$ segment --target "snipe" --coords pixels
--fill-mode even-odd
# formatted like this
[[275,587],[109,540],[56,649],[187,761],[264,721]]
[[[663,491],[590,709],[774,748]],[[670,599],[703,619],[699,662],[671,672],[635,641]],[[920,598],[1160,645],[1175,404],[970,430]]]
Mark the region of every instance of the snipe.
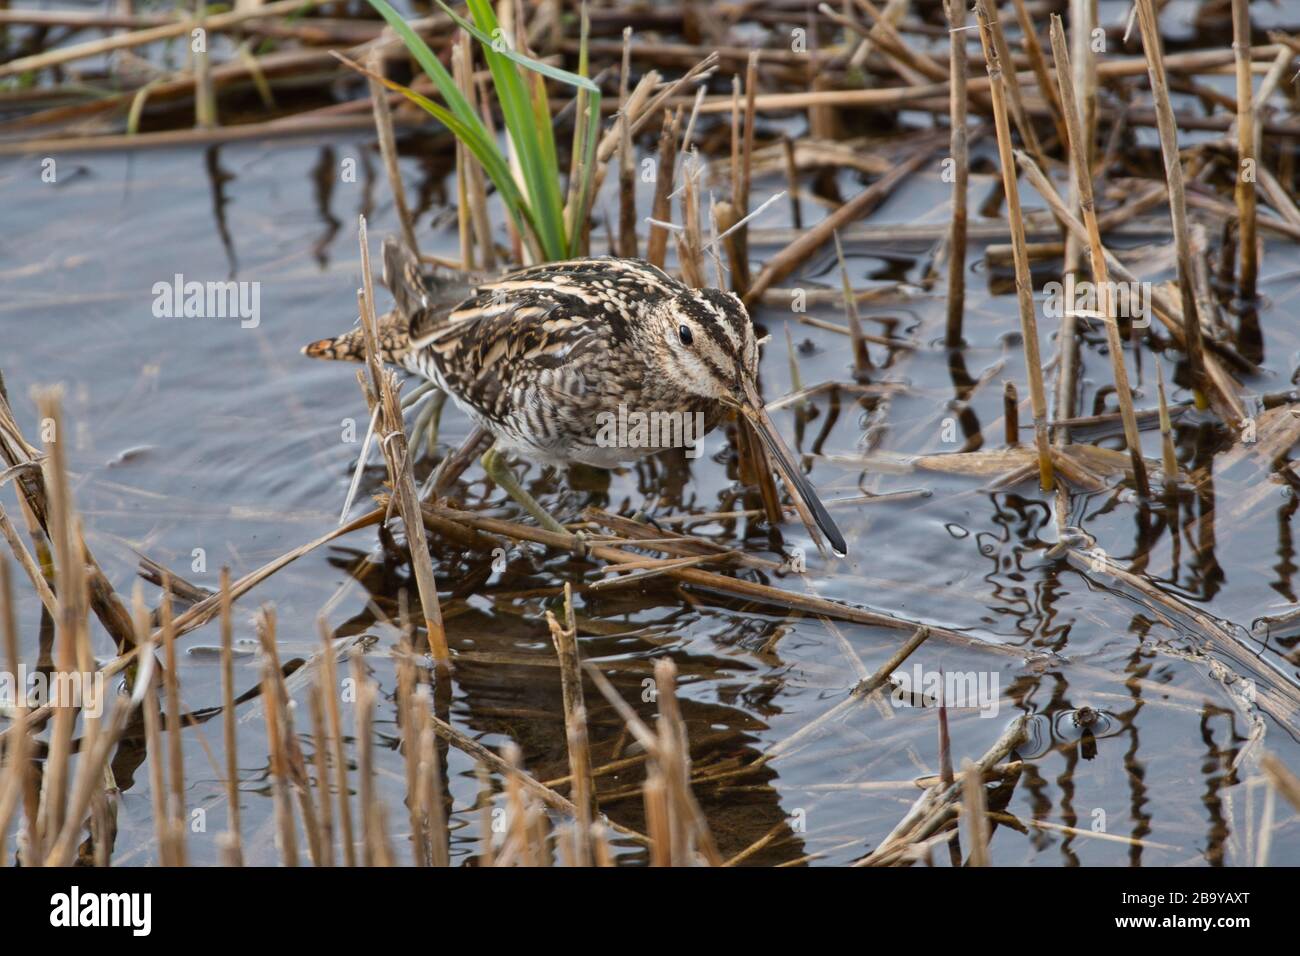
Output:
[[[607,468],[660,450],[654,445],[607,441],[609,417],[630,411],[646,416],[691,416],[710,431],[730,408],[742,414],[760,435],[788,488],[837,553],[846,553],[844,539],[767,414],[756,385],[759,351],[752,321],[738,297],[716,289],[691,289],[651,264],[635,259],[585,258],[531,267],[474,285],[427,287],[413,256],[391,237],[384,245],[384,281],[395,296],[396,308],[381,318],[379,336],[383,359],[433,381],[495,439],[483,462],[486,471],[548,529],[565,530],[521,487],[500,458],[506,452],[549,466],[578,463]],[[313,343],[303,349],[308,356],[359,361],[365,354],[360,328]]]

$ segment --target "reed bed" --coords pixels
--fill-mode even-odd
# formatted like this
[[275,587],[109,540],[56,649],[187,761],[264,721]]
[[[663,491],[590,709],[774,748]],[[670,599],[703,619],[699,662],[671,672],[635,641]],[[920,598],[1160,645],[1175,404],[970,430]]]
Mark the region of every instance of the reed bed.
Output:
[[[806,316],[784,320],[794,392],[771,403],[806,415],[814,397],[870,399],[881,420],[911,386],[884,376],[871,351],[924,353],[931,344],[872,331],[860,309],[880,290],[855,290],[844,248],[908,230],[866,221],[911,178],[952,170],[951,219],[909,233],[933,244],[926,286],[946,295],[943,346],[962,399],[983,383],[963,381],[969,261],[978,242],[990,268],[1011,266],[1019,333],[1003,381],[1002,421],[969,435],[962,451],[894,457],[870,443],[835,462],[869,477],[884,472],[976,476],[998,489],[1025,486],[1055,501],[1060,542],[1051,556],[1124,592],[1146,615],[1180,622],[1196,635],[1217,703],[1250,728],[1230,770],[1298,808],[1296,775],[1263,746],[1265,721],[1300,732],[1300,685],[1238,632],[1146,574],[1143,554],[1124,562],[1085,548],[1070,525],[1072,495],[1119,488],[1138,525],[1169,521],[1216,473],[1178,461],[1174,419],[1194,412],[1241,437],[1225,459],[1252,472],[1241,484],[1297,481],[1286,455],[1300,438],[1295,393],[1277,394],[1261,414],[1239,380],[1259,366],[1244,330],[1260,309],[1260,271],[1270,239],[1298,240],[1294,106],[1262,108],[1293,69],[1300,41],[1282,33],[1254,46],[1247,3],[1232,2],[1232,48],[1166,53],[1153,0],[1135,3],[1139,56],[1113,28],[1095,27],[1116,52],[1096,56],[1088,3],[1050,4],[1032,0],[872,4],[757,3],[745,18],[770,32],[754,49],[717,42],[700,5],[632,8],[474,1],[409,20],[384,0],[355,4],[285,0],[225,13],[170,16],[2,10],[0,25],[109,35],[21,53],[0,62],[0,153],[45,154],[301,137],[373,126],[404,244],[425,263],[465,276],[604,250],[673,268],[689,285],[728,287],[755,310],[805,291],[843,308],[844,324]],[[219,862],[237,866],[270,837],[281,865],[612,865],[626,857],[658,866],[740,865],[788,841],[788,822],[727,853],[698,794],[735,792],[799,758],[832,726],[873,719],[898,667],[935,644],[1001,661],[1020,652],[937,622],[824,597],[773,557],[693,531],[686,523],[792,525],[769,462],[742,417],[731,438],[740,490],[720,512],[681,516],[682,527],[591,507],[561,533],[485,513],[462,480],[483,437],[476,431],[419,486],[414,471],[422,438],[436,455],[437,410],[407,431],[399,378],[379,362],[377,301],[366,221],[361,219],[358,308],[367,350],[361,385],[373,443],[381,447],[386,485],[359,515],[236,579],[224,568],[215,593],[153,565],[157,600],[122,599],[91,553],[72,492],[60,392],[41,390],[32,405],[53,438],[30,444],[0,383],[0,484],[14,489],[18,521],[0,509],[0,652],[14,674],[22,664],[16,590],[28,586],[53,627],[52,666],[124,682],[102,714],[65,706],[10,707],[0,739],[0,865],[112,864],[116,845],[114,755],[125,737],[143,740],[152,812],[151,860],[181,867],[192,859],[183,740],[198,740],[223,790]],[[859,679],[821,715],[745,760],[710,762],[683,715],[679,668],[666,656],[652,662],[641,709],[585,653],[575,596],[668,588],[676,601],[738,605],[780,618],[898,633],[900,646],[874,668],[854,657]],[[482,557],[524,545],[574,568],[541,610],[560,677],[564,772],[546,780],[530,773],[518,744],[489,747],[456,723],[450,706],[458,671],[475,661],[452,637],[465,596],[436,563],[448,547]],[[1007,799],[1032,767],[1025,716],[997,728],[974,754],[954,753],[947,707],[922,742],[896,737],[895,748],[923,748],[936,769],[911,781],[843,781],[865,790],[923,789],[889,830],[849,836],[857,865],[991,864],[994,840],[1053,828],[1092,840],[1086,829],[1011,817]],[[320,612],[320,645],[294,666],[280,658],[285,622],[271,605],[257,609],[257,684],[240,690],[233,664],[236,602],[303,555],[370,528],[410,569],[414,587],[400,590],[395,645],[377,651],[347,640]],[[424,254],[399,163],[403,134],[418,127],[450,133],[459,261]],[[1150,289],[1153,324],[1122,313],[1112,281],[1142,284],[1125,228],[1173,237],[1175,280]],[[186,708],[177,644],[214,620],[220,633],[221,705],[204,714]],[[803,387],[791,330],[798,321],[846,337],[852,354],[845,380]],[[1034,266],[1097,284],[1094,305],[1065,309],[1054,359],[1045,359]],[[224,63],[207,53],[138,81],[120,66],[198,28],[241,45]],[[1082,337],[1094,326],[1104,335],[1114,407],[1079,414]],[[1159,360],[1155,408],[1137,408],[1133,382],[1144,352],[1179,355],[1193,401],[1175,407]],[[992,149],[995,224],[971,225],[972,150],[991,134]],[[270,832],[249,833],[240,813],[250,752],[264,756]],[[1120,181],[1115,155],[1135,127],[1157,132],[1160,160]],[[453,803],[450,760],[477,767],[479,832],[466,850],[466,808]],[[909,110],[934,116],[934,129],[905,129],[865,150],[858,112],[887,123]],[[290,106],[303,76],[357,91],[327,106]],[[869,176],[853,194],[831,198],[807,185],[809,169]],[[800,284],[833,247],[839,280],[813,290]],[[620,742],[607,752],[593,747],[595,715],[617,724]],[[763,212],[786,198],[795,229],[763,228]],[[92,656],[91,617],[116,646],[107,664]],[[754,180],[776,170],[787,188],[759,202]],[[202,725],[219,714],[223,754],[212,753]],[[792,50],[784,28],[803,23],[815,42]],[[1173,95],[1191,88],[1209,109],[1176,109]],[[399,781],[380,770],[383,747],[401,755]],[[806,135],[772,134],[771,118],[801,121]],[[646,161],[657,174],[648,205],[636,182]],[[1205,78],[1233,76],[1236,93],[1210,95]],[[389,696],[373,672],[379,658],[397,675]],[[1027,389],[1032,445],[1021,441],[1022,388]],[[252,86],[277,109],[239,106]],[[1188,146],[1179,136],[1209,131],[1223,138]],[[1031,194],[1047,203],[1045,214],[1023,208]],[[1122,448],[1085,438],[1103,428]],[[866,508],[871,494],[830,504]],[[850,572],[824,559],[826,577]],[[87,96],[87,79],[111,88]]]

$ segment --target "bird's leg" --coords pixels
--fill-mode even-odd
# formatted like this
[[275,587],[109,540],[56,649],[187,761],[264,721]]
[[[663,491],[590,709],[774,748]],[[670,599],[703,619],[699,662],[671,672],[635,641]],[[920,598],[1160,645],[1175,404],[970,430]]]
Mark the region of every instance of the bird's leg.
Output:
[[412,439],[413,450],[423,445],[424,454],[431,457],[435,454],[438,439],[440,419],[447,397],[445,392],[437,390],[428,401],[417,413],[409,433]]
[[509,469],[498,449],[494,446],[488,449],[481,458],[481,463],[486,473],[511,497],[522,506],[547,530],[568,536],[570,532],[544,509],[523,487]]

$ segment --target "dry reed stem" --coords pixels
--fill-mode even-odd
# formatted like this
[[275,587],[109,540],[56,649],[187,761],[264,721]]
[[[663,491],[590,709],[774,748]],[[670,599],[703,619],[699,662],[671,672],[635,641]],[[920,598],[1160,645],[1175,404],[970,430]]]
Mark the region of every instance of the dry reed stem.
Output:
[[[6,841],[10,823],[27,790],[29,740],[27,732],[27,708],[25,699],[15,700],[11,723],[14,733],[10,735],[3,749],[3,772],[0,776],[0,866],[7,865]],[[3,640],[4,660],[11,674],[18,674],[21,661],[18,650],[16,612],[10,567],[6,558],[0,554],[0,636]]]
[[222,711],[223,735],[226,759],[226,787],[228,822],[227,832],[230,838],[227,848],[228,858],[237,862],[233,865],[242,865],[242,849],[238,771],[238,740],[236,730],[233,658],[233,633],[229,567],[223,566],[220,573],[219,593],[220,597],[220,622],[223,707]]
[[1157,17],[1152,0],[1137,0],[1137,10],[1157,119],[1168,191],[1171,221],[1177,259],[1178,283],[1181,294],[1186,349],[1198,407],[1205,408],[1209,389],[1205,383],[1204,352],[1201,324],[1194,288],[1190,226],[1187,218],[1185,188],[1173,112],[1169,94]]
[[358,768],[359,809],[362,826],[362,865],[368,867],[376,865],[379,855],[378,849],[381,839],[378,825],[379,821],[374,812],[376,797],[374,789],[373,716],[377,693],[376,686],[366,672],[362,654],[355,647],[349,651],[351,674],[355,686],[356,700],[354,711],[354,746]]
[[627,258],[637,258],[637,224],[635,182],[636,157],[630,124],[626,119],[630,65],[630,40],[632,28],[626,27],[622,38],[624,42],[620,75],[619,96],[620,110],[623,115],[617,124],[619,139],[617,150],[619,212],[618,255]]
[[[871,369],[872,365],[846,264],[841,241],[838,232],[832,232],[839,268],[846,318],[853,350],[853,360],[855,376],[859,381],[863,381]],[[791,352],[792,360],[795,353]]]
[[[1080,207],[1087,232],[1091,269],[1097,292],[1098,305],[1105,328],[1118,401],[1123,419],[1125,439],[1131,457],[1135,483],[1140,494],[1149,498],[1150,489],[1144,461],[1117,318],[1113,291],[1111,287],[1095,209],[1091,172],[1088,164],[1081,120],[1076,102],[1072,83],[1067,80],[1070,62],[1060,17],[1053,14],[1050,31],[1054,58],[1058,66],[1059,85],[1070,139],[1067,145],[1079,179]],[[1185,295],[1190,294],[1190,283],[1185,290]],[[1196,323],[1194,311],[1190,321]]]
[[[918,623],[832,601],[812,595],[799,593],[693,568],[677,568],[666,572],[669,576],[704,588],[760,601],[778,607],[825,615],[831,618],[898,629],[914,630]],[[425,506],[425,513],[454,520],[471,527],[519,540],[533,541],[561,551],[572,551],[572,542],[567,535],[560,535],[543,529],[441,506]],[[638,560],[615,547],[604,543],[587,546],[589,552],[598,559],[618,564]],[[949,629],[934,626],[933,631],[936,635],[962,640],[961,635]]]
[[961,347],[964,310],[967,239],[967,193],[969,173],[966,76],[967,66],[965,31],[966,13],[965,0],[943,0],[950,31],[950,158],[954,166],[951,226],[949,236],[949,266],[945,345],[950,348]]
[[[1184,623],[1191,628],[1198,642],[1198,651],[1208,655],[1222,655],[1239,675],[1259,675],[1254,702],[1259,709],[1293,733],[1300,732],[1300,690],[1281,668],[1256,652],[1250,644],[1241,640],[1230,627],[1196,607],[1154,585],[1143,575],[1131,572],[1114,561],[1110,556],[1094,552],[1090,554],[1071,547],[1064,554],[1076,569],[1096,580],[1098,573],[1108,574],[1136,597],[1142,605],[1161,615]],[[1100,565],[1100,573],[1092,570]]]
[[319,791],[319,855],[316,860],[317,866],[334,867],[334,840],[333,807],[329,771],[329,740],[325,714],[326,706],[321,697],[326,691],[318,669],[307,689],[307,696],[312,729],[312,742],[315,765],[316,784]]
[[[1018,153],[1017,158],[1021,168],[1037,192],[1046,200],[1059,221],[1066,225],[1071,235],[1083,242],[1087,242],[1087,229],[1056,192],[1055,187],[1027,154]],[[1235,383],[1214,355],[1208,351],[1203,355],[1208,378],[1215,388],[1211,396],[1212,403],[1217,397],[1216,408],[1227,421],[1235,423],[1243,418],[1246,412],[1235,390]],[[1159,318],[1181,348],[1185,343],[1182,333],[1184,326],[1181,308],[1157,286],[1151,290],[1151,301]],[[1136,283],[1141,280],[1103,245],[1102,249],[1109,271],[1128,283]]]
[[979,0],[977,7],[981,38],[989,76],[1002,178],[1015,256],[1016,287],[1038,456],[1040,485],[1043,491],[1052,491],[1054,481],[1046,422],[1047,410],[1029,265],[1019,196],[1018,179],[1011,144],[1003,91],[1001,59],[994,47],[990,22],[992,15],[987,0]]
[[153,691],[157,680],[154,671],[154,639],[150,632],[149,611],[144,601],[140,583],[137,581],[133,597],[134,616],[136,623],[137,647],[141,649],[143,662],[136,675],[137,682],[148,678],[148,692],[143,703],[146,749],[153,820],[160,866],[177,866],[173,853],[174,843],[167,806],[167,793],[165,781],[166,756],[161,741],[160,715],[161,705]]
[[1271,787],[1281,793],[1284,798],[1289,802],[1296,812],[1300,813],[1300,779],[1273,754],[1264,754],[1260,760],[1260,766],[1269,780]]
[[364,289],[361,313],[372,394],[376,402],[382,403],[384,432],[381,442],[399,510],[403,517],[411,563],[416,579],[428,642],[435,660],[441,665],[450,666],[450,653],[447,643],[425,528],[420,518],[419,499],[414,483],[401,413],[395,396],[391,377],[380,368],[374,293],[365,218],[358,219]]
[[1063,114],[1058,94],[1054,84],[1030,13],[1024,0],[1013,0],[1017,21],[1020,27],[1025,49],[1035,76],[1039,90],[1050,111],[1059,141],[1063,144],[1069,140],[1063,120]]
[[424,822],[423,807],[418,799],[420,792],[419,761],[419,734],[422,728],[416,721],[414,695],[417,678],[413,661],[412,636],[404,593],[402,592],[401,608],[402,630],[396,657],[398,680],[397,708],[398,722],[402,732],[402,752],[406,778],[407,800],[413,862],[415,866],[427,866],[429,859],[429,850]]
[[[418,259],[419,251],[411,211],[407,203],[399,166],[391,112],[384,87],[375,77],[368,77],[368,83],[377,137],[390,189],[403,237],[408,247]],[[382,75],[384,71],[384,57],[378,49],[371,49],[367,64],[372,73]]]
[[[948,786],[938,786],[926,791],[885,839],[870,853],[855,863],[855,867],[883,865],[896,865],[910,861],[909,848],[931,837],[951,819],[955,803],[960,799],[962,782],[956,782]],[[974,778],[979,779],[1011,752],[1026,738],[1026,717],[1018,715],[974,766]]]
[[[942,786],[950,786],[955,780],[952,763],[951,746],[947,704],[941,693],[937,713],[938,737],[938,756],[940,768],[939,781]],[[940,667],[940,679],[943,680],[943,669]]]
[[1004,384],[1004,412],[1005,442],[1010,448],[1019,445],[1019,402],[1017,389],[1014,381],[1008,380]]
[[[1047,166],[1046,155],[1035,131],[1032,120],[1026,111],[1018,77],[1000,17],[995,9],[993,15],[981,21],[981,42],[985,42],[983,25],[987,22],[997,65],[1005,64],[1007,68],[1001,71],[1001,85],[1004,95],[1004,104],[1021,135],[1027,151],[1036,157],[1042,165]],[[989,48],[985,43],[986,66],[990,65]]]
[[[658,145],[655,191],[651,209],[651,219],[666,223],[671,215],[671,196],[675,180],[675,169],[682,115],[679,109],[671,113],[666,113]],[[663,268],[667,247],[668,229],[662,225],[651,224],[647,244],[646,259],[653,264]]]
[[1238,281],[1241,297],[1249,302],[1255,300],[1258,269],[1258,240],[1257,236],[1255,174],[1257,166],[1254,113],[1252,109],[1252,87],[1250,35],[1250,15],[1246,0],[1232,0],[1233,48],[1236,71],[1238,161],[1235,177],[1235,196],[1238,209],[1240,265]]
[[307,837],[309,860],[317,866],[322,857],[320,828],[311,792],[309,771],[294,728],[293,703],[286,685],[275,635],[275,618],[273,608],[263,607],[262,618],[265,624],[259,632],[279,706],[279,736],[283,749],[288,784],[296,795],[302,817],[303,828]]
[[[55,592],[59,614],[54,618],[55,632],[54,662],[57,673],[69,675],[78,670],[78,648],[83,639],[86,619],[86,591],[85,568],[67,472],[66,443],[61,406],[62,388],[55,387],[33,390],[38,413],[41,417],[45,459],[43,464],[44,482],[48,497],[47,523],[54,561]],[[47,848],[44,841],[53,838],[62,828],[67,798],[68,782],[76,710],[68,701],[55,706],[40,797],[40,819],[37,830],[42,840],[36,855],[43,858]]]
[[258,630],[263,649],[263,662],[261,687],[264,704],[264,721],[267,737],[270,777],[276,834],[275,843],[280,852],[282,866],[297,867],[298,861],[296,828],[288,792],[289,782],[288,760],[285,751],[285,736],[281,725],[283,702],[276,683],[278,673],[272,656],[267,650],[275,642],[275,616],[267,606],[260,611]]
[[432,712],[432,696],[428,685],[421,685],[416,689],[413,712],[419,732],[419,783],[415,797],[426,819],[431,866],[446,867],[450,865],[449,856],[450,836],[445,812],[441,762],[435,734],[429,719]]
[[968,865],[974,867],[986,867],[990,865],[989,853],[990,831],[987,813],[987,802],[982,773],[977,771],[973,762],[968,757],[962,760],[962,815],[965,822],[969,849]]
[[1179,474],[1175,445],[1173,440],[1171,420],[1167,403],[1163,363],[1157,359],[1156,363],[1160,429],[1162,441],[1162,466],[1165,486],[1172,493],[1178,484]]
[[702,288],[707,286],[703,260],[703,243],[700,230],[699,179],[702,171],[697,152],[691,150],[682,162],[683,184],[681,188],[680,211],[682,228],[676,235],[678,260],[683,280],[689,287]]
[[185,852],[183,836],[186,813],[184,799],[184,771],[179,683],[175,645],[176,635],[172,612],[170,579],[165,577],[159,610],[164,652],[164,666],[163,675],[165,699],[168,755],[169,785],[168,820],[176,842],[175,848],[180,855],[177,865],[184,866]]
[[[323,647],[319,662],[321,670],[321,692],[326,703],[332,759],[339,804],[340,835],[344,864],[350,867],[356,865],[355,850],[355,839],[353,830],[339,701],[339,688],[336,661],[332,638],[327,622],[322,617],[317,620]],[[328,799],[328,785],[322,782]]]
[[0,534],[4,537],[12,552],[29,579],[42,603],[52,620],[58,620],[57,603],[53,593],[44,577],[5,511],[0,506]]
[[[380,523],[384,513],[377,509],[323,535],[280,556],[237,580],[231,588],[232,599],[241,596],[272,575],[303,555],[330,541],[356,530]],[[201,626],[218,613],[220,596],[215,594],[191,606],[174,620],[177,637]],[[141,654],[138,635],[129,639],[136,645],[130,650],[121,654],[99,670],[106,679],[125,670],[138,660]],[[47,719],[54,710],[47,704],[32,711],[29,718],[33,723]],[[0,733],[0,740],[7,738],[13,732],[11,727]],[[161,640],[161,631],[152,633],[152,641]]]
[[565,622],[562,626],[551,611],[546,611],[546,619],[560,666],[562,692],[571,779],[570,793],[577,812],[575,835],[575,859],[579,866],[590,865],[590,825],[596,813],[595,787],[592,775],[579,649],[577,643],[577,630],[572,601],[572,584],[565,582]]

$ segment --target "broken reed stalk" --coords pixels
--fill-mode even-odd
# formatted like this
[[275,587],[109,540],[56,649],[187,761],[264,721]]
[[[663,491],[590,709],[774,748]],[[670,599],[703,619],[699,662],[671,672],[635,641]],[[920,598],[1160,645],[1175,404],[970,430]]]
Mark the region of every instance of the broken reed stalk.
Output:
[[[5,866],[8,858],[6,843],[10,823],[28,789],[29,755],[29,740],[27,730],[27,708],[25,698],[15,699],[11,722],[14,733],[10,734],[3,748],[0,778],[0,866]],[[20,661],[17,638],[16,610],[9,561],[0,553],[0,636],[3,640],[4,660],[11,674],[18,675]]]
[[195,82],[195,126],[199,129],[212,129],[218,126],[216,96],[212,76],[211,60],[208,52],[206,6],[201,0],[196,0],[194,14],[194,28],[203,39],[198,50],[194,49],[195,44],[191,41],[191,57]]
[[231,841],[227,851],[231,860],[242,861],[241,827],[238,776],[238,741],[236,729],[233,659],[233,633],[229,567],[223,566],[220,573],[220,624],[223,710],[222,716],[226,766],[225,782],[227,801],[228,825],[227,831]]
[[185,866],[185,840],[184,769],[178,672],[175,646],[177,637],[173,619],[170,577],[165,576],[159,610],[164,652],[164,680],[169,778],[168,824],[175,842],[175,849],[179,855],[177,865]]
[[683,183],[681,189],[680,210],[682,229],[676,233],[678,259],[683,281],[690,287],[703,288],[707,285],[703,260],[703,247],[699,219],[699,177],[702,171],[697,152],[692,149],[682,161]]
[[744,120],[742,150],[742,168],[739,181],[740,189],[738,196],[732,196],[736,221],[742,223],[729,238],[735,248],[733,271],[733,287],[739,295],[744,296],[748,291],[751,281],[749,262],[748,227],[746,220],[750,213],[753,156],[757,115],[754,105],[757,96],[759,51],[755,48],[749,52],[745,82],[746,109]]
[[571,582],[565,582],[565,622],[562,627],[551,611],[546,611],[546,619],[559,663],[571,778],[571,799],[577,810],[575,834],[574,858],[578,865],[590,865],[590,827],[597,810],[589,747],[580,658],[576,637],[577,627],[573,607]]
[[[1070,62],[1060,16],[1054,14],[1051,19],[1050,34],[1069,139],[1066,145],[1074,164],[1079,182],[1080,206],[1087,231],[1091,272],[1097,292],[1097,302],[1105,328],[1125,437],[1131,457],[1136,486],[1142,497],[1149,497],[1150,491],[1119,329],[1114,294],[1108,278],[1108,270],[1096,214],[1091,172],[1087,158],[1082,124],[1072,84],[1069,80]],[[1196,322],[1194,312],[1189,322]]]
[[349,653],[356,692],[355,717],[356,752],[359,782],[359,807],[362,818],[362,866],[388,865],[392,860],[384,819],[374,789],[374,757],[373,724],[374,709],[378,692],[374,682],[365,671],[362,654],[355,646]]
[[0,508],[0,536],[4,537],[15,557],[23,569],[52,620],[58,620],[57,603],[53,593],[38,566],[19,535],[16,528],[1,505]]
[[373,401],[382,407],[382,446],[406,532],[408,548],[419,594],[428,642],[435,661],[440,665],[450,666],[450,657],[426,533],[420,514],[419,498],[415,487],[401,412],[395,395],[392,378],[380,365],[377,331],[378,327],[365,217],[359,217],[359,238],[362,262],[363,286],[360,311]]
[[983,774],[967,756],[962,762],[962,814],[965,821],[969,854],[967,865],[973,867],[986,867],[990,865],[989,854],[990,831],[987,809],[986,793],[983,780]]
[[1028,378],[1038,457],[1040,485],[1043,491],[1051,491],[1054,485],[1054,476],[1048,441],[1046,400],[1024,227],[1019,197],[1017,168],[1013,155],[1003,87],[1001,61],[993,43],[988,0],[979,0],[977,7],[981,39],[989,77],[1002,179],[1007,202],[1007,214],[1013,242],[1017,295]]
[[317,787],[319,791],[319,828],[320,832],[318,866],[334,867],[334,829],[329,767],[329,753],[328,734],[325,714],[326,706],[322,699],[325,689],[318,670],[307,688],[308,701],[312,730],[312,739]]
[[[962,794],[962,780],[947,786],[940,784],[927,790],[915,803],[885,839],[871,852],[855,863],[855,867],[904,864],[912,861],[909,851],[933,835],[948,823],[954,812],[954,806]],[[974,766],[972,776],[979,780],[1025,740],[1027,722],[1024,715],[1016,717]]]
[[1257,211],[1255,184],[1257,160],[1255,146],[1255,126],[1252,105],[1252,66],[1250,46],[1250,15],[1246,0],[1232,0],[1233,48],[1236,72],[1238,159],[1235,192],[1240,228],[1239,234],[1240,270],[1238,285],[1241,297],[1248,302],[1255,300],[1258,268]]
[[[89,654],[87,565],[78,521],[74,509],[67,469],[66,445],[61,406],[62,388],[52,387],[33,391],[41,421],[45,456],[43,468],[47,502],[47,528],[53,549],[56,603],[54,665],[58,674],[70,675],[79,670],[94,670]],[[49,842],[62,830],[67,804],[76,710],[70,701],[51,700],[55,705],[39,808],[37,859],[45,857]]]
[[964,310],[967,239],[967,191],[969,174],[966,77],[967,67],[965,30],[966,14],[965,0],[944,0],[944,9],[949,23],[950,55],[950,158],[954,167],[951,228],[949,238],[949,263],[947,313],[945,345],[949,348],[961,347]]
[[663,268],[667,248],[668,230],[666,226],[656,224],[670,221],[671,214],[671,196],[675,180],[675,167],[682,114],[680,108],[670,113],[666,112],[658,146],[655,189],[651,210],[651,218],[656,221],[650,225],[647,243],[646,260],[656,266]]
[[416,723],[414,697],[417,678],[413,661],[412,634],[405,599],[401,603],[401,631],[396,659],[398,681],[397,702],[397,718],[403,739],[401,749],[404,765],[413,862],[416,867],[428,865],[429,853],[423,808],[418,797],[421,791],[419,784],[419,740],[420,726]]
[[645,723],[618,693],[599,669],[590,664],[583,665],[587,675],[625,723],[630,734],[647,751],[647,776],[643,789],[652,866],[691,866],[699,856],[711,866],[720,866],[724,862],[713,840],[707,821],[690,788],[690,758],[686,730],[675,695],[676,666],[670,659],[661,658],[655,662],[656,700],[660,708],[654,731]]
[[149,686],[143,706],[146,747],[153,821],[158,852],[158,863],[163,866],[174,866],[178,864],[174,850],[174,838],[169,823],[165,777],[166,756],[163,749],[161,737],[161,705],[156,696],[154,685],[157,681],[152,663],[155,650],[150,629],[150,613],[144,601],[140,584],[137,580],[133,601],[138,645],[146,661],[138,671],[136,680],[144,680],[147,673]]
[[430,719],[432,714],[432,689],[426,684],[420,684],[416,689],[413,706],[414,729],[418,729],[418,780],[417,791],[413,796],[421,810],[426,824],[427,842],[430,852],[430,864],[435,867],[446,867],[450,865],[449,856],[450,837],[447,824],[441,761],[435,733]]
[[285,737],[281,729],[282,703],[276,684],[275,658],[266,650],[275,642],[275,616],[268,607],[263,607],[260,613],[258,631],[263,647],[263,661],[261,687],[264,709],[264,722],[268,745],[270,778],[276,833],[275,843],[281,853],[281,864],[286,867],[297,867],[298,861],[296,829],[288,793],[289,781],[288,761],[285,751]]
[[[619,179],[619,221],[618,254],[625,258],[637,258],[637,218],[636,214],[635,173],[636,161],[629,119],[625,111],[618,118],[619,142],[617,156]],[[625,28],[623,35],[623,52],[620,76],[620,110],[626,111],[628,99],[628,88],[630,68],[630,41],[632,30],[630,26]]]
[[[339,701],[339,688],[335,651],[331,632],[324,617],[320,617],[317,622],[323,645],[319,663],[321,691],[328,720],[331,755],[335,777],[335,787],[339,802],[340,835],[344,864],[350,867],[356,865],[355,850],[355,839],[353,830]],[[328,785],[321,781],[328,799]]]
[[1019,444],[1019,405],[1018,392],[1014,382],[1009,380],[1004,383],[1004,423],[1006,444],[1013,447]]
[[278,646],[274,638],[274,609],[267,606],[263,612],[270,625],[269,636],[263,636],[263,651],[269,660],[271,676],[279,705],[279,730],[284,752],[289,786],[297,799],[301,814],[303,829],[307,838],[307,848],[310,862],[317,866],[322,858],[320,829],[310,786],[310,776],[294,725],[294,705],[288,690],[279,657]]
[[1194,274],[1191,247],[1191,232],[1187,216],[1184,180],[1177,140],[1177,130],[1170,99],[1157,17],[1152,0],[1137,0],[1137,12],[1147,63],[1164,163],[1165,177],[1169,192],[1170,215],[1177,259],[1177,279],[1181,295],[1187,354],[1197,407],[1203,409],[1208,405],[1206,396],[1210,390],[1205,378],[1202,330],[1194,287]]
[[[1078,342],[1078,320],[1072,309],[1062,309],[1058,336],[1058,365],[1055,386],[1055,417],[1059,420],[1075,417],[1079,398],[1077,386],[1080,365],[1080,352]],[[1092,9],[1090,0],[1070,0],[1071,40],[1074,52],[1073,81],[1077,89],[1086,90],[1090,88],[1094,63],[1089,42]],[[1083,240],[1066,228],[1064,232],[1062,280],[1069,281],[1081,272]],[[1067,163],[1069,209],[1078,208],[1078,179],[1074,164]],[[1053,440],[1059,447],[1071,442],[1069,425],[1060,425],[1054,431]],[[1063,150],[1068,139],[1068,130],[1059,139]],[[1091,135],[1092,127],[1085,121],[1086,135]],[[1087,120],[1095,111],[1089,110]]]

